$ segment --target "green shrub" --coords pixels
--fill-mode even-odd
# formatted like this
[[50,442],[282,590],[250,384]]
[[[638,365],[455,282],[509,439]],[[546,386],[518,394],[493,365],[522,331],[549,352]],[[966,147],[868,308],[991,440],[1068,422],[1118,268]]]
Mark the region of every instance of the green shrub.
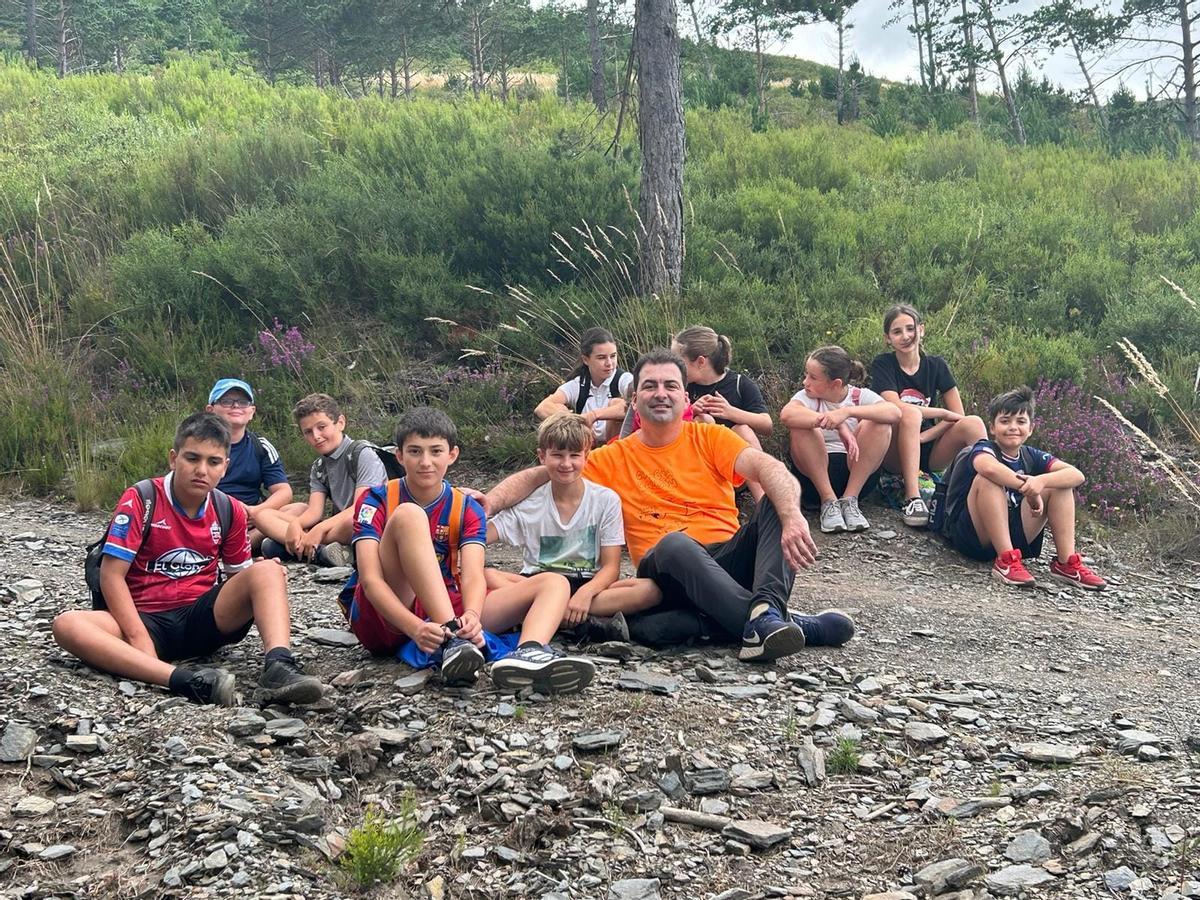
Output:
[[366,888],[392,882],[419,853],[424,841],[424,833],[417,823],[415,802],[410,795],[402,800],[399,818],[393,820],[387,819],[377,810],[369,808],[362,824],[351,831],[347,839],[344,855],[340,859],[341,868],[360,886]]
[[827,755],[826,762],[827,771],[834,775],[846,775],[856,773],[860,759],[860,742],[851,738],[841,737],[837,742],[833,750]]

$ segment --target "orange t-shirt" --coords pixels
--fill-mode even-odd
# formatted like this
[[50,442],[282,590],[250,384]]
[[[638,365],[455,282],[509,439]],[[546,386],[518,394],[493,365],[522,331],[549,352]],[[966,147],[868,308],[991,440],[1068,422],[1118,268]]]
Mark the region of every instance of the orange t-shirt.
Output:
[[745,480],[734,469],[735,459],[749,445],[729,429],[718,425],[685,422],[679,438],[664,447],[649,447],[642,442],[638,433],[590,452],[583,476],[615,491],[621,499],[626,540],[634,565],[667,533],[681,530],[703,544],[727,540],[740,528],[733,491]]

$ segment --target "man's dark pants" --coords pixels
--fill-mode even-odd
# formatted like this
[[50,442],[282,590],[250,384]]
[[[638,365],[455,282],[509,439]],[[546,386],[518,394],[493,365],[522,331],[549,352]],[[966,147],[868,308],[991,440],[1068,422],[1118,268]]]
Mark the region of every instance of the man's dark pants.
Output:
[[632,640],[653,645],[675,644],[706,637],[722,641],[740,639],[752,606],[764,601],[785,617],[795,574],[784,560],[781,543],[782,523],[770,499],[763,496],[750,519],[729,540],[704,546],[680,531],[666,534],[641,561],[636,576],[653,580],[664,595],[661,605],[645,612],[627,618]]

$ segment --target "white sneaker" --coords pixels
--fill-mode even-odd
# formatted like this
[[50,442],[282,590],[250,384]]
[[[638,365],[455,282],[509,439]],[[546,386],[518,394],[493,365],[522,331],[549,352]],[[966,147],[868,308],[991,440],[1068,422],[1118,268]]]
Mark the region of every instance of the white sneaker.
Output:
[[864,531],[870,528],[870,523],[860,511],[857,497],[846,497],[839,501],[840,509],[846,531],[853,532]]
[[576,656],[567,656],[546,645],[518,647],[512,654],[492,664],[491,677],[494,686],[503,691],[514,692],[530,687],[540,693],[572,693],[580,691],[592,681],[595,673],[595,665],[587,658]]
[[847,526],[843,516],[842,508],[837,500],[822,502],[820,513],[820,530],[824,533],[830,533],[843,532],[847,530]]
[[906,525],[916,528],[927,527],[929,518],[929,509],[922,497],[916,497],[907,501],[902,510],[902,519]]

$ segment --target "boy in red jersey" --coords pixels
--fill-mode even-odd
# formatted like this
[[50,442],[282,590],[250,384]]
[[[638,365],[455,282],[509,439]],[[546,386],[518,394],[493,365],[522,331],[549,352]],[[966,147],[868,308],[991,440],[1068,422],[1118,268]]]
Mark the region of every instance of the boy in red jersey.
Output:
[[[219,417],[208,412],[191,415],[179,426],[169,458],[171,473],[152,480],[154,503],[148,510],[136,485],[121,496],[104,543],[99,579],[106,609],[64,611],[52,623],[56,643],[92,666],[120,676],[162,686],[195,702],[228,705],[233,701],[234,676],[222,669],[175,666],[169,661],[209,655],[221,646],[241,641],[256,623],[266,651],[259,687],[267,699],[297,703],[315,702],[324,693],[317,678],[305,675],[289,649],[290,625],[285,572],[275,560],[251,564],[245,506],[215,491],[228,466],[229,430]],[[219,562],[232,577],[221,580]],[[228,510],[225,523],[217,506]]]

